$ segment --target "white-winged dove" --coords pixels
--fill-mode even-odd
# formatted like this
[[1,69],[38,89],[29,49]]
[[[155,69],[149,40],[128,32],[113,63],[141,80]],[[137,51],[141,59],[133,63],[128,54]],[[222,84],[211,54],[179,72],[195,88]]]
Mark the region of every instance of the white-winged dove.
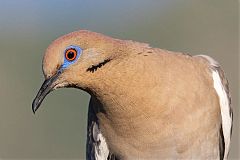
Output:
[[67,87],[73,87],[81,89],[89,93],[91,97],[88,116],[87,159],[201,159],[227,159],[229,150],[232,124],[232,111],[230,105],[231,102],[229,93],[228,84],[223,72],[218,63],[208,56],[203,55],[193,56],[150,47],[146,44],[132,41],[115,39],[101,34],[84,30],[80,30],[63,36],[54,41],[47,49],[43,61],[43,69],[45,80],[34,101],[32,107],[34,113],[39,107],[43,99],[49,92],[58,88]]

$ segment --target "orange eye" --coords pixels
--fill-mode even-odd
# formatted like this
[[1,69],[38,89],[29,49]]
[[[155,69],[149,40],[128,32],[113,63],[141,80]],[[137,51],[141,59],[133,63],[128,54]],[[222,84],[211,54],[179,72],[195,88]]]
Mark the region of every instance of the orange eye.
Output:
[[69,48],[71,49],[66,50],[65,54],[65,58],[69,61],[72,61],[76,59],[77,55],[77,51],[75,49]]

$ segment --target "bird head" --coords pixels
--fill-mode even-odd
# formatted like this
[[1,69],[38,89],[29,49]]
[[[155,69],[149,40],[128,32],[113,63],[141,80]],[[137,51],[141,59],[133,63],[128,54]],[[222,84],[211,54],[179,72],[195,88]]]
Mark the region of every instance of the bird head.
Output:
[[43,60],[43,64],[42,66],[45,79],[43,83],[32,104],[32,109],[34,113],[35,113],[48,93],[58,88],[69,87],[73,87],[80,88],[84,90],[88,90],[92,84],[103,77],[104,72],[107,72],[112,69],[110,64],[114,60],[124,55],[123,54],[119,54],[124,45],[123,41],[115,39],[96,33],[84,30],[74,32],[70,33],[59,38],[52,42],[46,51]]

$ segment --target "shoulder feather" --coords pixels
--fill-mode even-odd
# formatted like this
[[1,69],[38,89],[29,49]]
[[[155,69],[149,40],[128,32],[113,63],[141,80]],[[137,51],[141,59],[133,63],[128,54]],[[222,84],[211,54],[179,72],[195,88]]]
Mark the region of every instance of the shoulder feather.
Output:
[[222,138],[220,137],[220,152],[222,151],[223,153],[221,154],[223,159],[227,159],[230,147],[230,142],[232,130],[232,121],[233,115],[231,105],[231,99],[228,82],[225,76],[223,71],[220,66],[219,63],[210,57],[205,55],[198,55],[198,57],[200,57],[204,58],[209,62],[211,71],[212,71],[212,75],[214,86],[214,87],[219,98],[219,101],[221,113],[222,122],[221,124],[220,135]]
[[103,135],[99,126],[98,120],[95,112],[94,109],[95,108],[99,109],[101,104],[93,97],[92,96],[89,104],[88,119],[87,138],[87,160],[116,160],[117,158],[115,155],[110,152],[105,138]]

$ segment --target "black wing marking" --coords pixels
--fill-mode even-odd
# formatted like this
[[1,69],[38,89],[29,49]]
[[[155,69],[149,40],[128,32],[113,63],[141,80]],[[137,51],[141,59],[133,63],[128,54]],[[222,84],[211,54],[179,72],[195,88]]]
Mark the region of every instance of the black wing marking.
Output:
[[103,107],[101,105],[96,98],[92,97],[91,97],[89,105],[88,117],[87,136],[87,150],[86,157],[87,155],[87,160],[100,160],[98,159],[105,160],[117,160],[117,158],[114,154],[110,153],[110,152],[106,143],[105,139],[102,134],[100,130],[98,120],[96,114],[96,110],[98,110]]

